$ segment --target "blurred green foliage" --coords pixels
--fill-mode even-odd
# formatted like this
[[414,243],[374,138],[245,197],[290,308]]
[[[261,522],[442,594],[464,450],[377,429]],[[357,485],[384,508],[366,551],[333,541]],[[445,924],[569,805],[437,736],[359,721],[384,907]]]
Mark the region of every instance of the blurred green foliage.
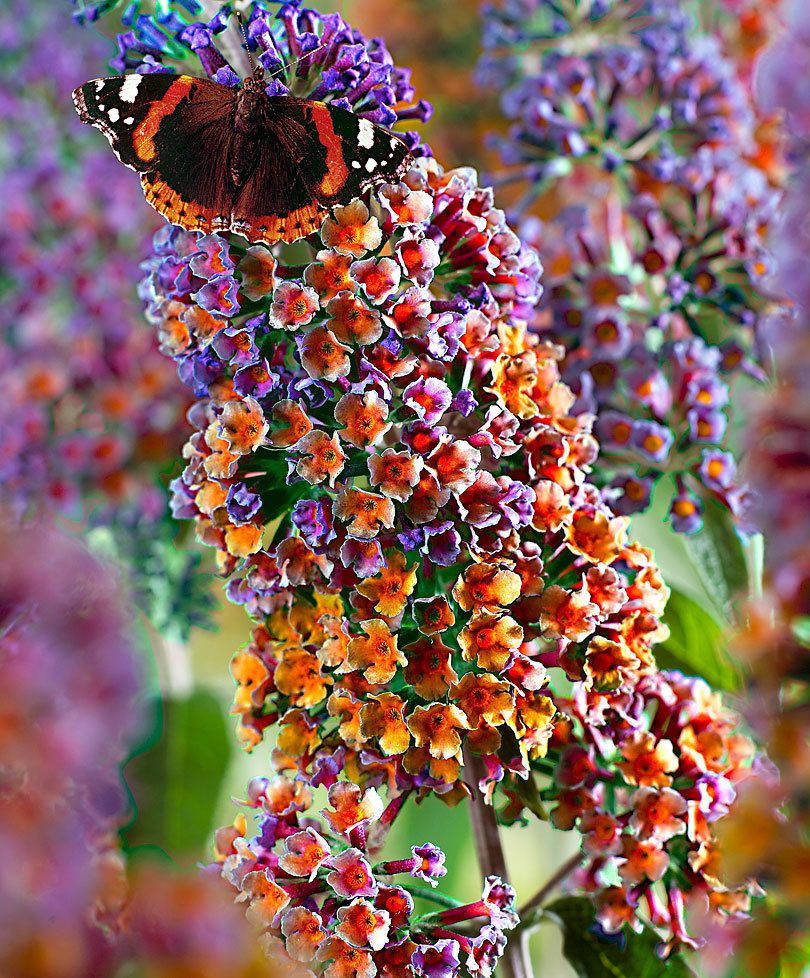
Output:
[[133,799],[135,815],[123,834],[124,845],[130,851],[144,848],[161,850],[177,862],[200,860],[206,856],[221,786],[229,765],[232,737],[227,727],[222,701],[207,691],[197,691],[185,698],[175,697],[153,702],[155,721],[153,733],[142,749],[125,767],[124,775]]
[[659,937],[650,927],[637,934],[626,928],[623,933],[607,940],[593,932],[594,920],[593,906],[587,897],[564,897],[547,906],[544,916],[559,923],[563,931],[563,951],[578,978],[696,978],[677,953],[664,961],[656,953],[656,946],[661,942]]

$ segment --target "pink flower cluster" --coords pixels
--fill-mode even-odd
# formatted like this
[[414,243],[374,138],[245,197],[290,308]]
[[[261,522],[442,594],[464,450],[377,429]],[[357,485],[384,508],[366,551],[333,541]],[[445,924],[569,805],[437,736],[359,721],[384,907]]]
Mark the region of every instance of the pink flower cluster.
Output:
[[506,944],[505,932],[517,925],[513,890],[496,877],[487,878],[481,900],[465,905],[445,898],[449,908],[420,915],[414,911],[414,899],[426,885],[433,887],[446,872],[444,854],[432,844],[414,845],[408,857],[373,863],[381,828],[390,821],[398,805],[386,810],[378,791],[344,781],[333,781],[320,821],[311,817],[312,789],[302,781],[278,777],[253,779],[248,786],[247,806],[259,812],[259,834],[247,839],[245,815],[217,833],[216,849],[224,877],[240,892],[237,900],[245,904],[248,918],[263,930],[262,944],[280,962],[284,955],[305,965],[307,974],[322,974],[327,978],[372,978],[377,974],[397,978],[418,975],[424,978],[449,978],[463,966],[468,974],[490,977]]

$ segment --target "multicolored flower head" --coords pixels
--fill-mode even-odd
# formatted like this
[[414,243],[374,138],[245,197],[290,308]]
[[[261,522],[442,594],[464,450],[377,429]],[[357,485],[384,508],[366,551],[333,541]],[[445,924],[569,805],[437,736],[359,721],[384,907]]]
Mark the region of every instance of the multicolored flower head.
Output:
[[[433,885],[445,874],[444,854],[434,845],[413,846],[411,856],[374,863],[375,848],[368,843],[386,816],[373,787],[364,793],[358,786],[340,782],[329,788],[329,806],[321,812],[322,823],[311,817],[312,794],[301,795],[297,782],[281,777],[274,780],[256,779],[248,787],[248,805],[256,811],[259,833],[247,838],[244,816],[238,816],[235,826],[219,831],[215,857],[223,877],[238,891],[237,902],[244,903],[248,917],[262,927],[261,945],[281,965],[291,959],[306,965],[303,974],[356,977],[382,974],[458,976],[463,957],[495,964],[506,946],[506,933],[515,927],[514,892],[495,876],[487,879],[481,899],[469,905],[443,897],[444,910],[418,914],[413,900],[423,882]],[[301,804],[290,804],[290,798],[300,794]]]
[[[386,186],[367,203],[351,204],[327,220],[306,264],[290,265],[281,251],[265,296],[243,301],[241,248],[235,238],[215,248],[232,270],[240,311],[227,328],[250,336],[246,344],[270,378],[258,396],[238,391],[230,348],[200,333],[175,356],[200,399],[192,414],[199,429],[185,451],[188,466],[175,488],[202,541],[214,545],[229,594],[258,621],[253,643],[233,660],[241,738],[252,747],[271,723],[280,726],[273,762],[310,780],[330,770],[397,798],[434,791],[453,803],[470,791],[461,774],[464,748],[486,757],[485,796],[525,778],[545,753],[556,713],[550,669],[558,668],[590,689],[629,689],[652,665],[651,646],[665,632],[655,623],[667,596],[648,554],[627,545],[627,519],[615,516],[588,477],[598,449],[587,417],[568,414],[575,398],[558,376],[559,350],[530,336],[524,323],[540,290],[538,257],[513,233],[471,170],[443,171],[433,160],[421,160],[398,186]],[[200,291],[197,237],[174,229],[172,249],[153,258],[143,292],[159,331],[169,316],[195,323]],[[279,307],[298,294],[307,296],[302,322],[279,321]],[[360,253],[339,269],[340,289],[322,270],[335,266],[348,240]],[[181,293],[167,284],[166,264],[188,279]],[[380,269],[393,288],[369,286],[369,275]],[[417,322],[397,312],[404,302],[416,311]],[[249,510],[228,505],[228,499],[251,499]]]
[[753,745],[740,731],[741,721],[702,680],[690,680],[676,673],[657,672],[646,676],[626,698],[592,691],[588,696],[577,695],[563,707],[566,717],[553,736],[549,756],[559,759],[548,770],[549,784],[540,794],[551,805],[551,822],[560,830],[577,827],[582,836],[583,862],[572,881],[574,887],[593,896],[598,924],[609,934],[629,925],[638,929],[645,917],[670,935],[661,948],[665,956],[686,943],[695,946],[700,942],[687,933],[683,918],[684,903],[699,931],[707,902],[717,929],[724,923],[732,930],[746,919],[759,888],[749,877],[731,885],[721,867],[717,835],[721,822],[735,804],[738,791],[748,791]]

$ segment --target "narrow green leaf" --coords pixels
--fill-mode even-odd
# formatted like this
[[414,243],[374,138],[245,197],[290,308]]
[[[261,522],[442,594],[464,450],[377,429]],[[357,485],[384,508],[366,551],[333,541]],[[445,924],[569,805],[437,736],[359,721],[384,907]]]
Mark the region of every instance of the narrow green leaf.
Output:
[[564,897],[545,907],[545,915],[558,920],[563,932],[563,952],[579,978],[696,978],[679,955],[674,955],[665,961],[658,957],[655,949],[661,938],[648,926],[639,934],[625,930],[623,945],[601,938],[593,933],[594,913],[590,899],[583,897]]
[[133,797],[136,815],[123,834],[126,849],[146,847],[161,849],[174,859],[203,858],[209,841],[215,808],[230,757],[230,740],[222,704],[210,693],[196,692],[185,699],[165,700],[158,709],[161,715],[153,742],[126,766],[124,775]]
[[686,674],[703,678],[714,688],[729,691],[740,689],[741,679],[740,672],[730,654],[725,631],[715,618],[696,601],[678,590],[673,589],[663,619],[670,629],[670,636],[665,642],[656,647],[655,654],[659,667],[678,670]]
[[733,622],[735,603],[748,592],[748,570],[745,549],[729,512],[712,498],[704,501],[704,527],[697,533],[685,538],[692,562],[704,586],[721,612]]

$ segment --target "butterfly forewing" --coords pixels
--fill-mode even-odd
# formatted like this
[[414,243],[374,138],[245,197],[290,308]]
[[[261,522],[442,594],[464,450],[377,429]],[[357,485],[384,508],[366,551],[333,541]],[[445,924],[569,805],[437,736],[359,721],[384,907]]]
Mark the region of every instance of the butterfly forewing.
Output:
[[317,102],[282,96],[267,98],[260,83],[235,89],[204,79],[160,73],[122,76],[88,82],[73,94],[80,118],[104,132],[121,162],[140,172],[146,199],[171,222],[191,230],[215,231],[230,229],[256,242],[294,241],[317,229],[331,205],[347,203],[374,184],[396,180],[410,162],[409,150],[399,138],[348,111]]

